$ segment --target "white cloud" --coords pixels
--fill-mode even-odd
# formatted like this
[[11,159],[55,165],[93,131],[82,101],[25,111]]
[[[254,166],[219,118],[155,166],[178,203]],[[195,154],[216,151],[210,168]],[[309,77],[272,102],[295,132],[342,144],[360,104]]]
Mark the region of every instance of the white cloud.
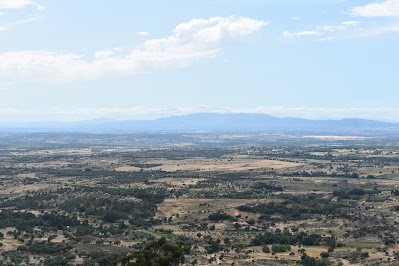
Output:
[[[368,4],[366,5],[354,7],[349,10],[353,16],[370,17],[399,17],[399,0],[385,0],[387,1],[382,1]],[[358,37],[373,37],[385,34],[392,33],[399,33],[399,25],[396,21],[389,24],[381,25],[377,26],[369,27],[360,32],[355,35]]]
[[30,23],[36,21],[40,19],[40,16],[36,15],[33,15],[33,16],[20,20],[9,23],[5,25],[0,26],[0,31],[9,29],[10,28],[17,25],[21,24],[25,24]]
[[148,32],[137,32],[138,35],[144,36],[148,36],[151,34]]
[[[295,33],[285,32],[283,33],[283,37],[288,38],[297,38],[305,36],[320,35],[326,35],[326,37],[320,38],[315,40],[321,41],[325,41],[340,38],[340,37],[347,38],[364,38],[373,37],[389,33],[399,33],[399,25],[396,21],[389,24],[372,24],[375,26],[371,26],[365,22],[351,21],[344,21],[337,25],[320,25],[314,26],[307,30]],[[399,17],[399,0],[381,0],[376,2],[350,8],[349,12],[352,16],[363,17]],[[348,32],[347,34],[343,34],[344,30]],[[360,27],[361,25],[365,27]]]
[[293,20],[300,20],[301,18],[302,17],[294,16],[290,18]]
[[28,0],[0,0],[0,9],[17,9],[24,8],[29,5],[34,5],[34,3],[32,1]]
[[243,17],[230,16],[232,17],[214,17],[207,19],[194,19],[186,23],[179,24],[174,30],[172,35],[166,38],[149,40],[144,43],[142,48],[122,53],[116,50],[96,52],[94,60],[87,60],[82,55],[74,54],[62,54],[45,51],[21,51],[4,53],[0,54],[0,81],[33,81],[58,80],[93,79],[111,75],[130,75],[150,71],[169,66],[185,66],[201,59],[215,57],[220,50],[223,42],[238,40],[258,31],[269,22]]
[[328,41],[336,39],[336,37],[329,36],[329,37],[316,39],[319,41]]
[[13,22],[11,25],[24,24],[36,21],[40,19],[40,16],[38,15],[33,15],[29,17],[18,21]]
[[388,0],[381,2],[377,2],[361,6],[354,7],[350,9],[351,14],[355,16],[370,17],[374,17],[399,16],[399,0]]
[[99,51],[95,53],[95,58],[104,58],[109,57],[113,55],[114,55],[114,51],[110,50],[106,50],[102,51]]
[[[354,28],[360,23],[356,21],[344,21],[337,25],[319,25],[313,26],[313,29],[304,31],[291,33],[292,32],[284,32],[283,35],[284,38],[298,38],[306,36],[315,36],[322,35],[331,34],[335,32],[344,31],[350,28]],[[327,36],[329,37],[321,38],[320,38],[316,40],[323,41],[335,39],[336,39],[336,36]]]
[[224,40],[237,39],[246,36],[255,32],[264,26],[270,24],[267,22],[246,17],[229,17],[225,18],[221,17],[214,17],[209,19],[194,19],[187,23],[183,23],[179,25],[174,29],[175,37],[184,42],[192,42],[192,41],[203,44],[217,44]]
[[316,29],[326,31],[333,32],[339,30],[345,30],[346,28],[347,27],[343,25],[340,25],[336,26],[316,26]]
[[323,26],[319,25],[315,26],[316,29],[328,32],[341,31],[347,30],[348,28],[352,28],[357,26],[360,23],[356,21],[343,21],[345,22],[341,22],[340,25],[325,25]]
[[283,33],[283,37],[286,38],[298,38],[306,36],[310,36],[323,35],[324,33],[314,30],[306,30],[308,31],[294,32],[295,33],[287,32],[287,31]]
[[389,24],[391,25],[386,25],[375,27],[369,28],[362,31],[356,34],[354,37],[368,38],[375,37],[385,34],[392,33],[399,33],[399,24]]
[[344,25],[349,25],[354,26],[352,25],[357,25],[360,23],[357,21],[345,21],[340,23]]
[[[45,7],[34,2],[30,0],[0,0],[0,10],[5,9],[21,9],[25,8],[29,6],[36,6],[36,9],[38,12],[44,9],[45,9]],[[37,12],[24,19],[21,19],[13,22],[9,22],[4,25],[0,25],[0,31],[3,31],[8,29],[15,25],[29,23],[39,19]],[[4,15],[7,13],[1,12],[0,11],[0,16]]]

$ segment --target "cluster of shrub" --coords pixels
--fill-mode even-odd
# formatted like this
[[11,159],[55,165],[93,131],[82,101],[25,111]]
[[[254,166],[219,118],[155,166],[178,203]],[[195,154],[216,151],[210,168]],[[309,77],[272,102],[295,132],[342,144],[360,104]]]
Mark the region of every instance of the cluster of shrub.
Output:
[[333,192],[333,196],[339,197],[341,199],[349,199],[358,200],[363,196],[367,195],[371,196],[372,195],[379,194],[381,191],[375,188],[372,190],[368,190],[360,189],[356,188],[349,191],[335,191]]
[[47,241],[44,241],[40,242],[30,242],[26,245],[20,246],[17,249],[17,251],[34,253],[37,254],[53,254],[51,255],[65,253],[72,249],[72,245],[66,244],[60,244]]
[[[335,172],[329,173],[321,171],[317,171],[309,172],[304,171],[302,172],[297,172],[285,173],[282,175],[289,177],[327,177],[344,178],[357,179],[361,176],[357,173],[337,173]],[[372,177],[367,177],[370,178],[374,178]]]
[[69,226],[76,226],[80,224],[76,216],[68,216],[56,213],[56,212],[41,214],[37,216],[31,213],[27,212],[22,212],[7,210],[3,210],[0,214],[0,228],[16,227],[18,231],[26,231],[32,228],[37,227],[44,228],[46,231],[66,229]]
[[336,239],[334,236],[328,237],[323,237],[318,234],[308,234],[304,232],[291,233],[288,229],[282,231],[278,229],[275,232],[267,231],[262,234],[256,235],[254,239],[251,240],[251,245],[255,246],[259,246],[272,244],[293,245],[300,245],[311,246],[326,245],[330,247],[332,252],[336,246]]
[[[243,205],[238,207],[238,210],[245,212],[257,213],[262,214],[259,219],[268,220],[300,220],[306,218],[310,215],[316,214],[325,215],[339,215],[341,210],[345,208],[352,206],[345,202],[335,202],[328,198],[324,198],[322,195],[312,194],[307,195],[302,195],[298,196],[292,195],[281,195],[280,197],[286,201],[280,202],[272,202],[259,204],[252,206]],[[279,218],[272,218],[271,215],[277,215],[282,216]]]

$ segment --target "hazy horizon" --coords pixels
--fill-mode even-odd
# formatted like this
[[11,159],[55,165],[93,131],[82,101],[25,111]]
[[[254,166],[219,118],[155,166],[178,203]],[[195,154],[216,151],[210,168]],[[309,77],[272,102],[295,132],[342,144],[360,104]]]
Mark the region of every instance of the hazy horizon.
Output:
[[272,116],[278,118],[293,118],[313,120],[329,120],[356,119],[362,119],[366,120],[386,122],[395,123],[399,123],[399,120],[394,120],[384,119],[369,117],[355,117],[357,116],[351,117],[350,116],[326,117],[318,116],[312,117],[312,115],[308,116],[300,116],[294,114],[290,115],[278,115],[268,113],[252,112],[200,112],[196,113],[190,113],[172,114],[168,115],[164,113],[147,117],[126,117],[122,118],[118,117],[96,117],[84,119],[84,118],[78,119],[80,118],[75,117],[75,119],[54,119],[52,120],[47,118],[41,119],[33,119],[22,121],[0,121],[1,124],[17,124],[54,122],[58,123],[69,123],[91,121],[122,121],[149,121],[156,120],[164,118],[179,117],[192,115],[205,114],[228,115],[248,114],[249,115],[253,114],[260,115],[267,115]]

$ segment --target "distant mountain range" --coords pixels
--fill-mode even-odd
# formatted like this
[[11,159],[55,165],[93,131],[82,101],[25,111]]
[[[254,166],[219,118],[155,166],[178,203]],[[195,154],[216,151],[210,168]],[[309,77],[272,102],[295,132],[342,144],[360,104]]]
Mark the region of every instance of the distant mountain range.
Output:
[[376,134],[399,135],[399,123],[393,123],[361,119],[321,120],[313,120],[297,118],[279,118],[264,114],[228,114],[201,113],[181,116],[175,116],[153,120],[129,120],[125,121],[102,119],[74,122],[43,122],[21,123],[0,123],[0,132],[43,133],[69,133],[73,132],[86,133],[110,133],[115,134],[138,133],[172,133],[219,132],[254,132],[311,134]]

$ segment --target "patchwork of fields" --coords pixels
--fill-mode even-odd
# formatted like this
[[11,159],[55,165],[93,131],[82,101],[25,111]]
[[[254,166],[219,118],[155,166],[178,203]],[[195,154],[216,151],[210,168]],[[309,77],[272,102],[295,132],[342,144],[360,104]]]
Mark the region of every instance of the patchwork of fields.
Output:
[[[134,250],[140,250],[151,241],[164,237],[174,243],[182,243],[191,250],[185,257],[186,265],[206,265],[210,264],[233,265],[328,265],[395,265],[399,258],[398,230],[399,216],[399,148],[397,143],[381,143],[377,148],[362,142],[349,144],[333,142],[338,138],[329,137],[331,143],[314,145],[267,147],[232,147],[228,148],[103,146],[75,147],[71,145],[58,146],[2,147],[0,155],[0,259],[4,265],[30,264],[47,265],[107,265]],[[242,137],[233,135],[232,139]]]

